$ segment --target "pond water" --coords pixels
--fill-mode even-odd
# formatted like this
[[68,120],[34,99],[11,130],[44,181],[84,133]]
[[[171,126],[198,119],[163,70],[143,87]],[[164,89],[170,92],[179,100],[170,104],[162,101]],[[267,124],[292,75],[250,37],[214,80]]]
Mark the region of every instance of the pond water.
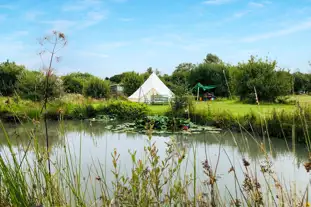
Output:
[[[94,178],[98,175],[98,171],[93,167],[100,163],[105,173],[107,183],[110,187],[113,179],[112,171],[112,159],[111,155],[115,148],[120,155],[119,162],[120,170],[122,174],[130,174],[132,165],[131,157],[129,151],[137,151],[137,158],[144,159],[144,147],[150,145],[150,143],[155,143],[159,150],[160,158],[164,159],[166,145],[173,137],[176,141],[179,147],[186,150],[186,158],[182,168],[183,173],[193,173],[193,167],[195,162],[197,169],[197,185],[199,190],[202,186],[203,181],[207,179],[203,172],[202,162],[208,160],[214,170],[218,161],[217,174],[217,181],[220,194],[228,197],[227,190],[234,192],[235,187],[233,174],[228,173],[232,162],[238,177],[243,183],[243,173],[242,158],[248,159],[254,172],[260,175],[260,164],[266,160],[264,154],[260,149],[258,143],[263,142],[269,143],[269,140],[256,139],[252,137],[247,133],[232,133],[228,131],[217,134],[209,133],[189,135],[152,136],[150,141],[147,135],[131,133],[120,133],[108,131],[104,129],[105,123],[91,124],[87,122],[73,122],[67,121],[60,124],[55,122],[49,124],[49,134],[52,160],[57,161],[63,154],[63,149],[66,145],[71,152],[81,159],[82,172],[83,176],[89,176]],[[271,143],[267,145],[266,149],[273,152],[268,154],[272,164],[272,168],[280,181],[285,182],[288,186],[296,183],[298,190],[302,192],[308,184],[309,180],[309,175],[304,168],[303,164],[308,158],[308,150],[302,145],[295,144],[295,146],[280,139],[271,139]],[[17,154],[22,157],[25,149],[29,142],[29,137],[27,133],[34,129],[34,125],[4,125],[14,149]],[[0,137],[1,153],[7,152],[7,143],[2,130],[0,130]],[[39,145],[45,146],[44,137],[39,135],[40,139]],[[36,129],[40,134],[43,133],[43,128]]]

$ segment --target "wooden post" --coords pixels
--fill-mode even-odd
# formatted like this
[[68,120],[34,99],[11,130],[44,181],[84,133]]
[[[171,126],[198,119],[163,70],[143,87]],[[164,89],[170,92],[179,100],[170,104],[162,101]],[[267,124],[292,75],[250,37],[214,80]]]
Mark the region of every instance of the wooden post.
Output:
[[199,99],[199,87],[198,85],[197,98],[197,102]]

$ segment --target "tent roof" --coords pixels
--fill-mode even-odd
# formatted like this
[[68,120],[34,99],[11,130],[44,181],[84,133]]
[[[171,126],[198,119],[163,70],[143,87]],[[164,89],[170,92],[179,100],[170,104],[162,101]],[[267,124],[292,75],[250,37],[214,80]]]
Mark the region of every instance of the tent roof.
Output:
[[172,91],[165,85],[155,73],[152,73],[149,77],[129,98],[130,99],[136,99],[144,97],[146,94],[152,90],[155,90],[159,95],[168,96],[170,97],[174,95]]
[[217,87],[216,85],[209,85],[205,86],[200,83],[197,83],[194,87],[193,89],[195,89],[199,88],[203,90],[203,91],[213,89]]

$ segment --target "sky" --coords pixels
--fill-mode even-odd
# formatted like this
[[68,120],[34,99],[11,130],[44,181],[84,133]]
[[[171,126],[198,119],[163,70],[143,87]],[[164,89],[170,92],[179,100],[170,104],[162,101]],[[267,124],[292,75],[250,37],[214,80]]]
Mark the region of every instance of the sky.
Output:
[[88,72],[103,78],[126,71],[132,70],[143,73],[148,67],[156,68],[163,73],[170,74],[179,63],[185,62],[200,63],[209,52],[218,55],[224,62],[235,64],[248,60],[251,54],[277,60],[280,67],[294,71],[309,72],[311,68],[308,63],[311,59],[311,0],[181,0],[40,0],[0,0],[0,61],[10,60],[34,70],[40,69],[42,62],[38,54],[41,50],[37,39],[49,34],[54,30],[64,32],[68,40],[68,45],[57,54],[62,57],[60,63],[55,63],[54,67],[57,74],[66,74],[72,72]]

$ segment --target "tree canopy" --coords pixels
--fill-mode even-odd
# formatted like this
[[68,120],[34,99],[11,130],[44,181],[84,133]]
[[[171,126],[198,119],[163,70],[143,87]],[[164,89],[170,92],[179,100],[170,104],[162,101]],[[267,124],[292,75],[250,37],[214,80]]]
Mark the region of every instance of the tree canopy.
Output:
[[[311,74],[307,73],[297,72],[291,73],[284,69],[279,69],[277,62],[266,59],[259,59],[253,56],[246,62],[242,62],[235,65],[225,63],[215,54],[208,53],[202,63],[196,64],[185,62],[178,64],[174,69],[171,74],[161,74],[159,70],[151,67],[147,68],[145,72],[139,73],[133,71],[117,74],[104,80],[96,77],[88,73],[74,72],[61,77],[50,74],[49,83],[48,97],[58,97],[64,92],[82,94],[96,98],[110,97],[110,82],[124,85],[124,95],[129,96],[134,93],[154,71],[159,77],[173,92],[178,93],[180,86],[187,87],[190,91],[198,82],[205,86],[214,85],[217,87],[209,90],[214,92],[217,97],[231,97],[231,95],[236,95],[243,101],[255,102],[255,90],[260,101],[273,101],[279,96],[289,95],[290,93],[311,92]],[[25,99],[30,99],[35,101],[39,101],[43,99],[45,92],[44,73],[37,71],[33,71],[26,69],[23,65],[19,65],[14,62],[7,61],[0,64],[0,95],[5,96],[12,96],[16,93]],[[192,95],[196,95],[194,90]]]
[[94,98],[108,98],[110,94],[110,89],[108,81],[105,81],[99,78],[95,77],[93,77],[87,82],[83,90],[84,91],[84,95],[87,96]]
[[215,95],[218,96],[223,96],[228,97],[229,93],[227,85],[226,80],[230,80],[230,74],[227,66],[223,64],[203,63],[198,65],[195,69],[190,72],[189,80],[190,86],[194,87],[197,83],[201,83],[203,85],[216,85],[215,91]]
[[217,64],[222,63],[222,61],[218,56],[214,54],[208,53],[206,56],[205,60],[204,58],[204,63],[213,63]]
[[17,88],[17,84],[19,79],[19,77],[25,69],[25,67],[21,65],[18,65],[14,62],[10,62],[8,59],[7,61],[0,64],[0,95],[6,96],[10,96],[13,95]]
[[91,79],[95,77],[94,76],[88,73],[83,73],[78,72],[74,73],[71,73],[62,77],[63,85],[65,92],[70,93],[77,93],[82,94],[84,85]]
[[144,77],[138,73],[134,72],[125,72],[123,78],[122,77],[122,82],[124,89],[124,93],[128,96],[132,95],[143,83],[144,81]]
[[291,90],[292,82],[292,78],[289,72],[282,70],[276,71],[277,61],[270,61],[267,59],[256,59],[253,55],[248,62],[244,63],[239,63],[235,75],[235,84],[236,94],[239,95],[241,100],[247,100],[255,103],[255,92],[257,93],[259,100],[264,101],[274,101],[277,96],[281,96],[289,94]]

